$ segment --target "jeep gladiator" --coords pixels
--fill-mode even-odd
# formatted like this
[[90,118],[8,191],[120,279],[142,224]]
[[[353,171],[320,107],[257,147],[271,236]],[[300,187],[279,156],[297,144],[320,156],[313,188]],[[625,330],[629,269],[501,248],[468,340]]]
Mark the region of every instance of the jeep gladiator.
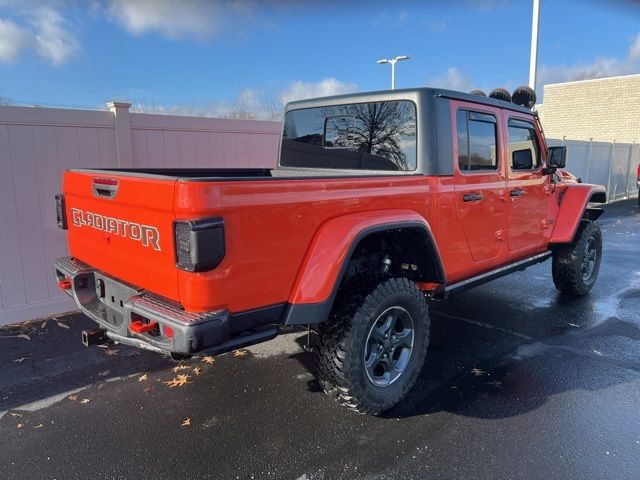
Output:
[[275,338],[281,325],[304,325],[313,331],[317,374],[324,389],[342,404],[363,413],[378,414],[396,404],[413,385],[426,357],[429,335],[428,298],[441,301],[449,295],[551,258],[554,284],[565,295],[587,295],[597,278],[603,241],[596,221],[602,211],[592,206],[607,201],[603,186],[563,181],[555,171],[565,167],[566,147],[547,147],[536,113],[526,106],[473,94],[429,88],[419,88],[337,96],[289,103],[285,109],[278,165],[276,169],[71,169],[64,173],[63,193],[56,196],[58,226],[66,230],[70,256],[56,260],[53,267],[59,285],[100,328],[82,332],[85,345],[115,341],[178,357],[196,354],[217,354]]

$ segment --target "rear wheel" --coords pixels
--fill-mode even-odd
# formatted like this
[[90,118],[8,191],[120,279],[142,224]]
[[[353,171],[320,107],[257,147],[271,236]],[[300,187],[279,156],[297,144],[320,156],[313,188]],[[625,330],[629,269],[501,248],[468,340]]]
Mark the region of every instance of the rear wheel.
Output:
[[586,295],[592,288],[597,278],[600,266],[602,253],[602,235],[599,225],[595,222],[587,220],[582,220],[573,242],[568,245],[557,246],[554,251],[552,269],[554,284],[558,290],[569,295],[580,296]]
[[429,338],[429,320],[427,306],[424,296],[411,281],[405,278],[390,278],[368,288],[361,286],[358,292],[339,296],[330,323],[320,331],[316,347],[314,351],[320,382],[324,389],[340,403],[361,413],[379,414],[398,403],[414,384],[424,362]]

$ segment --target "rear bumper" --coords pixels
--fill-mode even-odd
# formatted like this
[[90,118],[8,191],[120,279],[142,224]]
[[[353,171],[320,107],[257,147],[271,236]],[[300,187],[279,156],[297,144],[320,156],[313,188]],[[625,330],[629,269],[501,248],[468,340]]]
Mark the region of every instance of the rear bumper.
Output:
[[279,333],[276,325],[269,325],[260,329],[253,329],[249,332],[235,332],[231,325],[231,315],[225,310],[200,313],[187,312],[178,304],[115,279],[71,257],[63,257],[55,260],[53,266],[57,281],[74,300],[83,313],[100,325],[113,340],[158,352],[183,354],[204,353],[219,353],[273,338]]

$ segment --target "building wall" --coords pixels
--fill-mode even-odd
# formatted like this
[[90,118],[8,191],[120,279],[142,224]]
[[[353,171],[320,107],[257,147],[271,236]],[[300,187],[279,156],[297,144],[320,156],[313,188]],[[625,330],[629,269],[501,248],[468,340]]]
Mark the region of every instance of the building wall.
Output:
[[545,133],[549,137],[613,142],[640,143],[640,75],[625,76],[545,85],[543,103],[537,107]]
[[65,232],[56,227],[54,195],[60,191],[62,174],[67,168],[156,167],[253,167],[273,168],[276,164],[280,122],[251,121],[138,114],[128,113],[128,104],[114,104],[110,111],[92,111],[0,106],[0,325],[76,309],[73,303],[55,284],[51,264],[54,259],[67,254]]

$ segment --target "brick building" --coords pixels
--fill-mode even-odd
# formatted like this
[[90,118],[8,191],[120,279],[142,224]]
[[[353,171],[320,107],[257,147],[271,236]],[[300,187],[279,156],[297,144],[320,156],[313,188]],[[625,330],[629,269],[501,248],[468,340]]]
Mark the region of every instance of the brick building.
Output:
[[611,141],[631,143],[640,143],[640,74],[545,85],[543,103],[536,106],[547,138],[563,138],[580,140]]

